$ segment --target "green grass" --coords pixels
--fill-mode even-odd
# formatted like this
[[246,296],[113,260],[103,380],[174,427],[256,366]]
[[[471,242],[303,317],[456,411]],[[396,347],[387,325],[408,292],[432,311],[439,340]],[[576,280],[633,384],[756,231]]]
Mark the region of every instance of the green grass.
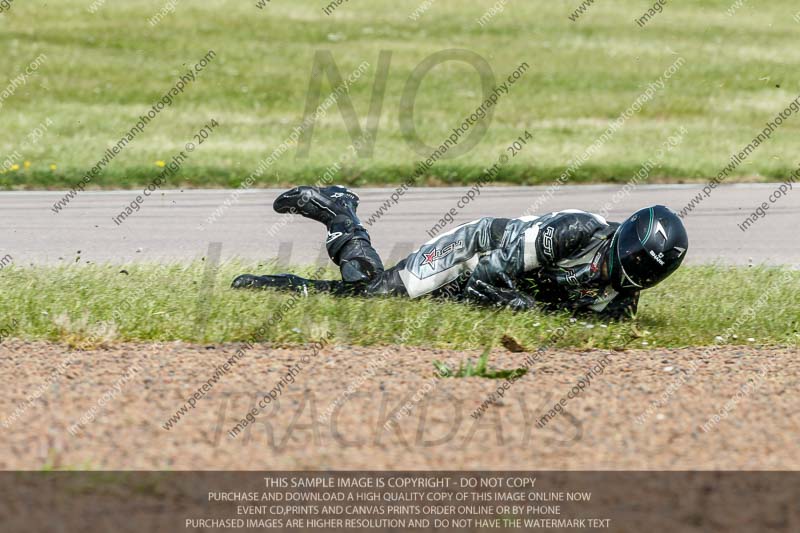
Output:
[[124,275],[119,266],[7,267],[0,274],[0,290],[5,304],[0,309],[0,329],[16,322],[8,337],[64,342],[74,346],[107,344],[123,341],[181,340],[200,343],[257,340],[280,344],[301,344],[324,337],[337,344],[372,345],[404,344],[431,347],[479,349],[498,344],[505,335],[531,350],[545,344],[559,325],[567,329],[555,346],[586,348],[656,348],[714,344],[738,319],[739,325],[722,340],[723,344],[797,346],[800,339],[800,272],[774,268],[684,267],[668,280],[643,294],[636,322],[610,323],[583,319],[573,320],[566,314],[516,313],[430,299],[410,300],[399,298],[338,298],[316,293],[289,306],[281,321],[274,318],[279,308],[293,298],[288,294],[269,291],[237,291],[229,289],[230,282],[239,272],[275,272],[274,266],[232,263],[221,264],[213,289],[203,288],[203,262],[187,265],[128,265]]
[[497,370],[488,366],[488,362],[490,353],[490,348],[486,348],[477,361],[469,360],[460,362],[458,369],[451,369],[444,363],[438,360],[434,360],[433,363],[439,377],[445,378],[450,377],[454,378],[473,377],[478,377],[490,379],[511,379],[519,377],[527,373],[527,369],[523,368]]
[[[218,55],[201,76],[92,182],[95,187],[135,187],[150,181],[160,169],[154,163],[172,158],[211,117],[221,124],[206,143],[191,154],[181,173],[165,186],[237,186],[301,121],[315,52],[329,49],[344,76],[366,60],[371,66],[349,93],[362,128],[366,122],[380,50],[393,51],[373,157],[347,160],[334,180],[354,185],[398,183],[407,177],[419,154],[404,141],[399,122],[401,94],[411,71],[432,53],[451,48],[467,48],[486,58],[499,81],[524,61],[532,67],[498,104],[487,135],[467,154],[435,164],[421,183],[467,184],[496,159],[514,139],[528,129],[535,139],[501,171],[498,181],[521,184],[549,183],[680,55],[687,60],[667,86],[585,163],[573,182],[624,182],[679,126],[688,129],[683,142],[650,176],[650,180],[698,180],[713,175],[800,92],[800,49],[795,45],[800,27],[793,19],[798,5],[788,0],[746,3],[733,17],[726,14],[732,0],[671,3],[643,29],[634,22],[653,2],[641,0],[597,2],[575,23],[567,18],[580,0],[511,2],[483,28],[476,22],[495,1],[437,0],[415,23],[408,16],[421,2],[372,1],[343,3],[330,17],[321,12],[324,2],[275,0],[261,11],[250,1],[182,2],[154,28],[146,22],[164,6],[165,0],[108,1],[93,14],[87,11],[91,0],[62,0],[48,3],[18,2],[0,17],[0,91],[41,52],[48,56],[36,74],[4,101],[0,114],[0,162],[17,149],[20,169],[0,175],[0,188],[63,188],[74,183],[174,83],[175,77],[212,48]],[[436,146],[481,100],[476,71],[464,63],[452,60],[433,69],[421,84],[414,117],[421,139]],[[324,169],[342,156],[351,140],[339,109],[334,105],[315,128],[308,158],[290,148],[256,183],[256,187],[316,181]],[[794,141],[800,133],[800,118],[792,117],[736,171],[740,179],[775,179],[798,165]],[[38,143],[25,142],[27,133],[48,118],[53,122]],[[326,78],[322,87],[323,97],[333,90]]]

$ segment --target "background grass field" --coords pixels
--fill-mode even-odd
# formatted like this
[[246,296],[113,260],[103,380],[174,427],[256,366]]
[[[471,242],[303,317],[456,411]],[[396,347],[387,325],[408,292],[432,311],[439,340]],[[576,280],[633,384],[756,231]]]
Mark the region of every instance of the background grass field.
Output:
[[[20,153],[19,169],[0,174],[0,188],[66,188],[86,173],[112,144],[173,85],[177,77],[212,48],[218,55],[197,80],[95,179],[92,186],[130,187],[148,182],[160,170],[154,162],[168,160],[212,117],[221,123],[208,142],[193,153],[181,172],[167,186],[236,186],[301,122],[315,51],[329,50],[344,76],[366,60],[371,66],[349,93],[362,126],[366,121],[380,50],[393,51],[374,154],[370,159],[348,159],[335,180],[356,185],[397,183],[406,178],[419,155],[403,140],[398,121],[401,92],[411,71],[431,53],[450,48],[467,48],[488,60],[499,82],[523,61],[532,67],[498,104],[487,135],[468,154],[433,165],[426,183],[465,183],[473,179],[527,129],[535,139],[501,174],[497,181],[530,184],[550,182],[680,56],[686,61],[665,87],[580,169],[574,182],[625,181],[680,126],[688,130],[684,142],[651,174],[650,180],[700,180],[714,174],[800,92],[800,25],[792,18],[800,8],[790,1],[746,2],[731,15],[732,0],[670,3],[642,29],[635,23],[652,1],[597,1],[574,23],[568,17],[580,1],[512,1],[482,27],[477,21],[496,1],[435,0],[416,22],[409,16],[422,3],[381,0],[344,3],[329,16],[324,13],[325,0],[273,0],[260,10],[253,1],[172,2],[176,8],[153,27],[147,21],[167,5],[163,0],[143,1],[61,0],[57,2],[19,1],[0,15],[0,92],[39,54],[47,55],[40,69],[1,103],[0,163],[14,150]],[[416,102],[415,126],[426,143],[436,146],[481,100],[477,73],[464,63],[449,62],[434,68],[422,83]],[[307,159],[291,148],[254,184],[260,186],[316,181],[322,170],[340,157],[351,141],[337,106],[317,123]],[[798,163],[795,146],[800,120],[793,116],[737,170],[738,179],[773,179],[786,174]],[[26,142],[27,133],[50,118],[52,124],[37,143]],[[323,97],[333,89],[325,79],[322,88]]]
[[[197,342],[267,341],[279,344],[303,344],[322,337],[331,343],[361,345],[406,345],[443,348],[479,348],[498,345],[508,335],[530,351],[542,346],[590,348],[657,348],[723,344],[797,346],[800,339],[800,272],[774,268],[684,267],[666,281],[643,294],[637,321],[613,323],[592,319],[572,319],[569,315],[533,312],[516,313],[430,299],[372,298],[336,298],[320,294],[298,299],[273,291],[245,291],[228,289],[231,280],[240,272],[271,272],[275,266],[230,262],[222,265],[211,283],[201,261],[188,265],[131,265],[122,272],[118,266],[87,265],[64,267],[7,267],[0,278],[0,291],[6,304],[0,310],[0,326],[9,336],[29,340],[51,340],[88,348],[121,341],[155,341],[178,340]],[[737,297],[720,299],[720,293]],[[329,278],[339,277],[331,270]]]

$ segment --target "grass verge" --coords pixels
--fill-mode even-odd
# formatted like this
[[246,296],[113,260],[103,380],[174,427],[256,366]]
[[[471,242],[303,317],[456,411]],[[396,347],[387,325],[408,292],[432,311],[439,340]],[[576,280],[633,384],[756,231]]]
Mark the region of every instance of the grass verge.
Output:
[[[559,326],[567,330],[555,346],[585,348],[654,348],[720,344],[760,344],[797,346],[800,336],[800,272],[777,268],[685,267],[664,283],[644,293],[636,321],[612,323],[572,318],[566,314],[516,313],[424,298],[413,301],[397,298],[336,298],[318,293],[294,300],[291,295],[269,291],[235,291],[228,288],[232,279],[241,272],[274,273],[274,265],[230,262],[220,266],[212,286],[205,281],[202,261],[187,265],[134,264],[123,268],[110,265],[27,267],[8,267],[0,272],[0,290],[4,304],[0,310],[0,327],[7,338],[64,342],[69,344],[94,346],[123,341],[183,340],[193,342],[233,342],[253,339],[280,344],[303,344],[328,332],[332,343],[357,345],[394,344],[473,349],[498,344],[505,335],[533,350],[544,343]],[[280,320],[274,319],[281,308],[285,309]],[[313,267],[295,271],[309,274]]]
[[[571,181],[627,181],[681,127],[687,128],[683,141],[652,169],[649,180],[695,180],[713,176],[797,96],[800,85],[800,51],[797,47],[796,1],[744,2],[732,13],[732,0],[672,2],[643,29],[634,22],[653,3],[636,0],[597,2],[576,22],[568,18],[580,2],[510,2],[485,24],[478,22],[497,1],[437,0],[421,17],[410,17],[419,4],[382,0],[345,4],[329,17],[319,2],[272,1],[261,10],[251,1],[211,0],[173,4],[175,12],[163,15],[165,1],[105,2],[63,0],[47,3],[17,2],[0,17],[4,53],[0,55],[3,127],[0,131],[0,189],[68,188],[94,167],[183,74],[211,49],[218,55],[88,186],[140,188],[163,170],[155,164],[179,154],[202,126],[214,118],[220,124],[164,187],[236,186],[285,141],[304,116],[336,88],[322,75],[319,100],[307,99],[316,53],[329,54],[343,77],[369,64],[340,103],[352,110],[347,121],[338,105],[332,105],[316,123],[308,142],[293,143],[256,178],[255,187],[314,182],[347,152],[357,129],[368,130],[368,114],[376,121],[374,151],[345,159],[334,180],[354,185],[399,183],[409,177],[410,162],[426,159],[483,100],[478,72],[466,62],[452,59],[435,65],[421,80],[413,102],[404,95],[413,73],[430,56],[452,48],[471,50],[490,65],[497,85],[524,62],[529,68],[496,106],[487,133],[468,153],[436,163],[420,183],[465,183],[498,159],[525,130],[534,136],[496,179],[500,183],[549,184],[588,149],[618,117],[680,57],[686,62],[601,148],[595,150]],[[780,179],[796,167],[796,144],[800,121],[793,115],[735,171],[730,180]],[[402,128],[400,117],[408,117],[413,104],[414,131]],[[41,64],[23,80],[27,67],[42,54]],[[380,63],[380,51],[391,52],[391,61]],[[385,73],[385,92],[377,80]],[[160,13],[158,24],[147,22]]]

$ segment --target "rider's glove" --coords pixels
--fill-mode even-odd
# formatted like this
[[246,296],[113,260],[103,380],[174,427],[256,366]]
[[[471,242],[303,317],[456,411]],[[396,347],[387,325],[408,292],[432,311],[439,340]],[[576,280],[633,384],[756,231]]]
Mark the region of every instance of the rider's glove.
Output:
[[503,286],[496,286],[479,279],[471,279],[468,283],[466,289],[466,293],[469,298],[479,303],[501,307],[506,307],[516,311],[521,311],[535,308],[535,300],[529,295],[523,292],[517,290],[512,279],[506,273],[497,273],[498,280]]

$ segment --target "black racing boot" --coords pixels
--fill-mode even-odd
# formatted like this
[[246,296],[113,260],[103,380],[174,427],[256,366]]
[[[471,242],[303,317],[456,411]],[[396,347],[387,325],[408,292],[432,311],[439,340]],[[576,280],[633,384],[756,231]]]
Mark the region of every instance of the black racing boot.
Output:
[[307,293],[308,288],[326,292],[338,292],[340,289],[341,282],[324,280],[313,280],[307,279],[291,274],[267,275],[260,275],[244,274],[236,277],[232,283],[231,287],[235,289],[243,288],[258,289],[273,289],[291,292],[296,292]]
[[332,186],[323,188],[307,186],[299,186],[279,195],[274,202],[273,207],[277,213],[296,213],[308,218],[321,222],[327,226],[337,215],[344,215],[352,219],[357,226],[361,225],[356,213],[359,201],[359,197],[353,192],[342,186]]
[[335,264],[339,265],[343,281],[350,283],[367,282],[375,278],[378,273],[384,272],[384,267],[378,253],[372,246],[368,232],[357,221],[346,215],[337,215],[328,225],[328,236],[326,242],[326,247],[330,257]]
[[280,213],[298,213],[305,217],[324,223],[328,229],[326,247],[330,257],[335,264],[339,265],[343,281],[350,283],[358,283],[367,282],[375,278],[376,274],[383,272],[384,267],[380,258],[372,246],[368,232],[361,224],[356,212],[360,198],[353,192],[342,186],[333,186],[321,188],[308,186],[300,186],[282,194],[274,201],[273,208]]
[[270,288],[295,291],[302,291],[306,284],[304,279],[298,276],[290,274],[272,275],[262,275],[262,276],[247,274],[243,274],[235,278],[232,284],[232,288]]

